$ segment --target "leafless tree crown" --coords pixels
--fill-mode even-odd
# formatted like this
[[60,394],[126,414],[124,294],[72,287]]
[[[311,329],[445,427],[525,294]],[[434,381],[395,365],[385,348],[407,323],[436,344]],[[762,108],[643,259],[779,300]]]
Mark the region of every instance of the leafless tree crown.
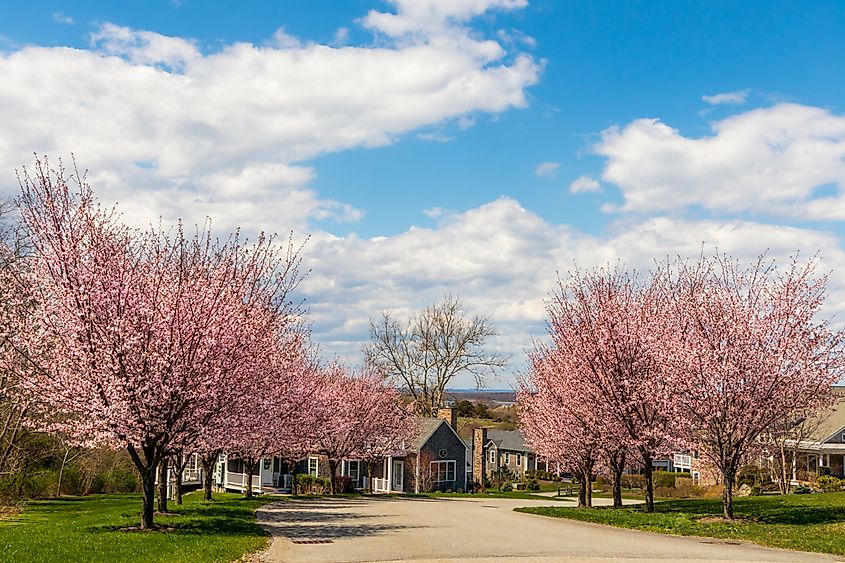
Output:
[[470,373],[479,387],[484,383],[485,377],[496,374],[507,365],[508,357],[484,351],[488,339],[498,334],[487,317],[481,316],[466,317],[460,298],[447,295],[442,301],[427,307],[404,324],[391,313],[386,311],[378,320],[370,320],[371,343],[364,350],[367,362],[389,374],[413,399],[420,414],[432,414],[443,404],[446,387],[455,376],[461,373]]

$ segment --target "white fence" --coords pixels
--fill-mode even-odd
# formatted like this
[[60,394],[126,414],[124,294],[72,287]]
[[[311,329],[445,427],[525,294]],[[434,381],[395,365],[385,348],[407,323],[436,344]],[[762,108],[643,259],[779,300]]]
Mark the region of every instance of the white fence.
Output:
[[373,492],[390,492],[389,483],[387,479],[379,478],[373,478]]

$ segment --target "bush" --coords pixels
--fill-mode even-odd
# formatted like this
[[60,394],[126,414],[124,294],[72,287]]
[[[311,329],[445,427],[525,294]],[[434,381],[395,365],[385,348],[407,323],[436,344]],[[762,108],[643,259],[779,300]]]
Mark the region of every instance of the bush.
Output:
[[316,477],[309,474],[296,474],[296,484],[300,494],[313,495],[321,495],[325,494],[330,490],[331,484],[328,478]]
[[817,470],[818,477],[819,476],[830,476],[831,474],[831,468],[828,466],[819,466]]
[[536,492],[540,491],[540,486],[537,480],[529,480],[526,487],[527,491]]
[[676,474],[671,472],[663,471],[654,471],[653,474],[653,482],[655,487],[667,488],[674,488],[675,484]]
[[834,476],[828,475],[823,475],[818,478],[817,482],[820,489],[825,492],[836,492],[843,488],[843,485],[845,485],[845,481],[842,480]]
[[644,489],[645,485],[645,479],[643,475],[637,474],[623,474],[622,479],[622,486],[630,490],[636,488],[640,489]]
[[805,485],[800,485],[793,490],[793,494],[811,494],[812,490],[809,486]]
[[344,493],[349,493],[353,491],[352,484],[352,479],[347,476],[337,476],[335,480],[336,486],[335,494]]
[[508,482],[503,485],[501,490],[504,492],[510,492],[514,489],[513,488],[512,484]]

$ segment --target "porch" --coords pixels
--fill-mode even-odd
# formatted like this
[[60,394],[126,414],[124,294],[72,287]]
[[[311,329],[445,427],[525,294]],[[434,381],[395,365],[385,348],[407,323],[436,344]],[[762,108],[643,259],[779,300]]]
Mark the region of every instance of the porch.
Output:
[[[254,493],[289,493],[292,489],[292,476],[287,465],[279,457],[262,459],[258,464],[252,477],[250,485]],[[223,465],[223,477],[221,485],[225,490],[246,491],[248,478],[242,460],[237,458],[227,458]]]
[[373,474],[373,493],[404,493],[405,478],[404,471],[405,467],[404,458],[386,457],[381,465],[374,467]]
[[809,476],[817,475],[827,471],[820,468],[828,468],[830,475],[840,478],[845,478],[845,444],[829,444],[825,443],[812,448],[806,447],[801,447],[797,456],[793,459],[792,476],[793,484],[808,480]]

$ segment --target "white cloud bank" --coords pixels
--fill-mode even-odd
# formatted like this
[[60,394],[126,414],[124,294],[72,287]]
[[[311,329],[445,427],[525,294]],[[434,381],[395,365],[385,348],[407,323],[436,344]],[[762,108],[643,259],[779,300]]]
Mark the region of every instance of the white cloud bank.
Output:
[[[689,220],[660,217],[613,226],[605,236],[591,236],[566,225],[552,224],[522,207],[517,201],[505,197],[462,213],[445,214],[435,228],[412,228],[398,236],[370,238],[319,236],[306,248],[306,259],[313,270],[303,287],[320,338],[329,351],[342,354],[349,362],[359,361],[361,343],[367,339],[368,320],[386,309],[405,315],[441,298],[445,292],[460,293],[470,311],[489,314],[502,335],[493,342],[497,350],[514,355],[514,367],[523,366],[522,351],[532,346],[532,339],[545,337],[545,300],[555,285],[558,273],[563,276],[574,267],[587,268],[620,261],[635,269],[648,270],[657,259],[679,255],[693,257],[703,250],[719,250],[750,261],[768,247],[773,258],[783,259],[800,249],[806,253],[822,252],[823,268],[845,268],[845,257],[835,236],[821,231],[785,227],[745,221]],[[835,282],[828,311],[845,313],[845,293],[841,283]],[[507,380],[490,384],[507,385]]]
[[497,0],[394,2],[395,13],[370,11],[362,20],[365,27],[389,38],[373,46],[334,47],[301,41],[280,30],[264,45],[237,42],[206,53],[193,40],[105,23],[91,35],[91,50],[31,46],[0,54],[0,171],[0,189],[8,194],[17,190],[12,170],[31,161],[33,151],[56,156],[74,152],[82,165],[93,170],[92,180],[105,200],[118,200],[129,219],[143,224],[160,215],[167,220],[182,217],[194,221],[213,215],[221,227],[243,225],[247,228],[303,229],[311,219],[357,220],[362,212],[320,197],[308,187],[316,172],[302,163],[323,153],[389,144],[402,135],[422,127],[451,123],[463,126],[473,113],[496,113],[527,105],[525,89],[538,81],[541,65],[532,56],[507,50],[468,27],[469,20],[492,9],[506,10],[524,6],[524,2]]
[[806,220],[845,220],[845,117],[821,108],[795,104],[780,104],[772,107],[752,110],[712,123],[712,135],[698,138],[686,137],[677,130],[655,119],[639,119],[622,128],[615,127],[604,131],[600,142],[593,147],[596,153],[607,158],[601,179],[618,186],[624,198],[621,211],[658,212],[698,206],[716,212],[752,212]]

